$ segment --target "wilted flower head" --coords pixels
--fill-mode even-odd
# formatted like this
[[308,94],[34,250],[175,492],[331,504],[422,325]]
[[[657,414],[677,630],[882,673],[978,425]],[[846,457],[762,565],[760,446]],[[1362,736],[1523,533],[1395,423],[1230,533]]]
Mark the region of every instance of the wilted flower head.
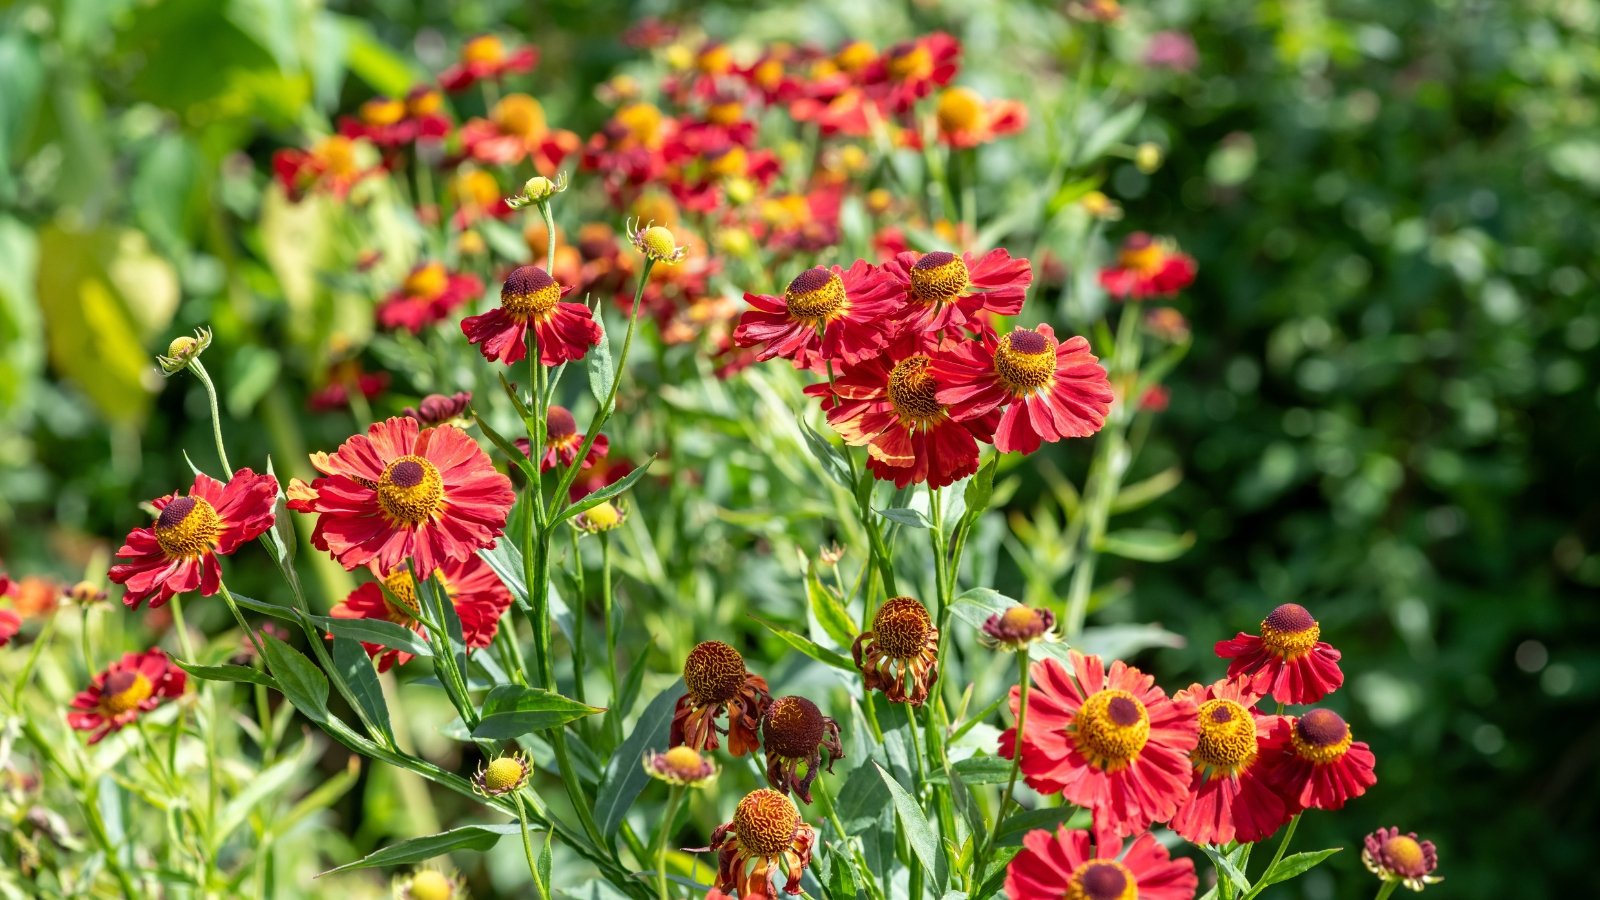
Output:
[[815,829],[803,821],[795,805],[785,794],[769,789],[757,789],[740,801],[731,821],[718,827],[712,834],[711,846],[700,850],[716,850],[719,855],[715,889],[736,890],[739,897],[772,897],[771,880],[777,866],[788,875],[784,890],[791,894],[797,894],[816,839]]
[[1385,881],[1397,881],[1413,891],[1421,891],[1426,885],[1441,882],[1442,878],[1431,874],[1437,867],[1436,847],[1431,841],[1419,840],[1415,832],[1401,834],[1396,826],[1379,829],[1365,838],[1361,857],[1368,869]]
[[685,786],[695,788],[703,787],[716,777],[719,770],[714,762],[691,747],[680,745],[663,752],[652,751],[646,754],[642,764],[646,772],[652,777],[676,786]]
[[[732,646],[719,641],[707,641],[699,644],[686,656],[683,671],[687,693],[678,700],[671,728],[670,741],[673,746],[684,744],[696,750],[714,750],[719,746],[717,734],[720,730],[729,736],[729,751],[736,757],[758,748],[757,726],[770,700],[766,680],[747,671],[743,658]],[[717,727],[716,719],[725,712],[729,721],[725,729]]]
[[186,368],[194,361],[211,345],[212,333],[209,328],[201,327],[195,330],[194,336],[181,336],[174,339],[169,345],[166,355],[157,358],[164,375],[170,376]]
[[889,701],[920,706],[926,699],[933,683],[938,678],[938,656],[939,632],[925,606],[914,598],[903,596],[889,599],[879,608],[873,619],[873,628],[858,636],[852,646],[852,656],[857,667],[863,674],[867,690],[882,690]]
[[69,601],[76,604],[86,606],[106,599],[108,595],[105,588],[93,582],[85,580],[73,585],[65,591],[65,598]]
[[655,225],[639,226],[636,220],[626,226],[633,245],[651,261],[674,264],[682,260],[687,252],[687,247],[675,246],[675,237],[669,229],[663,226]]
[[527,783],[531,770],[531,766],[526,756],[517,751],[489,761],[481,766],[472,778],[472,783],[477,791],[487,796],[496,797],[519,790]]
[[1055,616],[1047,609],[1018,605],[990,616],[983,625],[980,641],[989,647],[1019,650],[1037,641],[1054,641],[1059,639],[1054,632]]
[[[792,791],[802,802],[811,803],[810,787],[822,770],[822,750],[828,751],[827,770],[832,773],[834,763],[844,756],[838,724],[834,719],[823,715],[815,703],[803,697],[786,695],[773,701],[762,720],[763,744],[767,754],[766,776],[773,788],[782,791]],[[802,763],[806,768],[804,776],[798,773]]]

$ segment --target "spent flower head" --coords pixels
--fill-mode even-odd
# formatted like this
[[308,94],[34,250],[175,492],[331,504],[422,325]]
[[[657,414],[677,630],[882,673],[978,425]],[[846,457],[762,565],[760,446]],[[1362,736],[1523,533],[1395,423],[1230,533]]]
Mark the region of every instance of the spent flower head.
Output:
[[507,205],[513,209],[519,209],[530,205],[543,203],[558,193],[563,192],[568,188],[568,182],[565,172],[558,172],[553,179],[540,175],[529,178],[525,183],[520,193],[506,199]]
[[633,244],[648,260],[670,264],[675,264],[683,259],[687,252],[687,248],[675,245],[675,237],[669,228],[648,223],[642,227],[636,219],[624,224]]
[[1413,891],[1421,891],[1427,885],[1444,880],[1431,874],[1438,866],[1435,846],[1431,841],[1420,840],[1415,832],[1401,833],[1397,827],[1379,828],[1365,838],[1361,857],[1367,868],[1385,882],[1396,881]]
[[481,766],[471,779],[475,790],[487,796],[496,797],[517,791],[527,784],[531,770],[531,766],[526,756],[517,751],[489,761]]
[[169,344],[166,355],[157,358],[164,376],[170,376],[176,374],[188,367],[211,345],[212,333],[208,327],[198,327],[193,336],[181,336],[175,339]]
[[712,760],[689,746],[680,745],[663,752],[649,751],[643,759],[643,767],[648,775],[672,785],[699,788],[706,785],[718,775],[720,769]]

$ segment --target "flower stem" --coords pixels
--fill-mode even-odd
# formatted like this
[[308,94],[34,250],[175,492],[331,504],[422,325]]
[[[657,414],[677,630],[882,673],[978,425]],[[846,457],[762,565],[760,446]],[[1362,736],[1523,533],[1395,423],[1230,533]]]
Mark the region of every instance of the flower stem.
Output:
[[214,440],[224,471],[224,480],[230,479],[234,471],[228,459],[221,430],[218,399],[216,389],[206,369],[199,359],[195,358],[188,363],[203,385],[208,395]]
[[526,859],[534,885],[536,897],[540,900],[548,900],[549,894],[539,870],[537,857],[533,850],[527,817],[520,789],[512,794],[516,805],[521,837]]
[[656,875],[658,900],[671,900],[665,863],[669,841],[673,832],[673,826],[684,795],[684,787],[675,785],[671,788],[664,818],[659,832],[654,862]]
[[1394,891],[1400,882],[1393,879],[1389,879],[1384,882],[1377,893],[1375,900],[1386,900]]
[[1263,875],[1272,871],[1283,857],[1293,837],[1302,814],[1296,814],[1291,819],[1284,833],[1268,866],[1264,871]]
[[987,858],[995,846],[1009,804],[1012,800],[1020,766],[1020,749],[1026,721],[1030,674],[1030,649],[1025,645],[1017,654],[1019,666],[1019,704],[1016,721],[1016,736],[1007,783],[1000,799],[993,829],[977,858],[978,863],[975,875],[980,881],[984,878]]

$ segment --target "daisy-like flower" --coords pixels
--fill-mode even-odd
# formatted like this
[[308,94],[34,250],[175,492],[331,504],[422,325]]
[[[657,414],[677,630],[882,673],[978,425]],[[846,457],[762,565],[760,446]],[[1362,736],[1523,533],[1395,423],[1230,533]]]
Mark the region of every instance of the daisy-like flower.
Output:
[[475,118],[465,123],[459,131],[464,153],[473,160],[490,165],[513,165],[525,159],[531,159],[535,169],[543,175],[553,175],[565,158],[580,148],[579,138],[571,131],[549,128],[542,105],[528,94],[514,93],[501,98],[490,111],[489,118]]
[[911,330],[931,333],[950,328],[963,327],[981,333],[991,330],[983,315],[1016,315],[1021,309],[1032,277],[1030,262],[1025,259],[1015,259],[1002,247],[975,259],[970,253],[958,255],[945,251],[934,251],[919,255],[910,251],[899,253],[884,266],[884,271],[898,283],[904,293],[905,309],[897,317],[896,325]]
[[1025,648],[1038,641],[1056,641],[1057,637],[1054,632],[1055,618],[1051,610],[1018,605],[990,616],[982,626],[979,641],[992,648],[1002,648],[1015,651]]
[[938,675],[939,632],[925,606],[912,597],[903,596],[888,599],[875,613],[871,630],[861,633],[852,644],[852,660],[863,675],[867,690],[882,690],[890,702],[920,706],[926,699]]
[[[547,472],[559,466],[571,466],[576,460],[586,434],[579,430],[574,417],[569,410],[558,405],[551,405],[547,413],[544,453],[539,458],[540,472]],[[597,435],[583,461],[582,468],[589,468],[607,455],[609,448],[608,438],[602,434]],[[516,446],[532,457],[527,439],[521,438],[515,441]]]
[[348,410],[353,397],[358,394],[369,402],[380,395],[388,388],[391,378],[387,372],[367,372],[358,359],[347,359],[330,365],[325,375],[323,384],[307,397],[307,408],[314,412],[330,412]]
[[419,86],[405,100],[382,96],[376,97],[361,104],[356,117],[341,117],[339,124],[340,134],[351,139],[364,138],[380,148],[393,150],[423,139],[441,140],[450,130],[450,120],[438,112],[441,105],[438,94]]
[[519,790],[527,784],[532,768],[528,758],[519,751],[498,757],[481,765],[471,779],[473,786],[479,793],[492,797],[497,797]]
[[1101,286],[1113,297],[1138,299],[1175,294],[1193,282],[1197,271],[1194,259],[1178,250],[1172,241],[1136,231],[1123,241],[1115,265],[1102,269],[1098,276]]
[[889,342],[884,319],[899,304],[897,286],[876,267],[863,260],[856,260],[847,271],[839,266],[809,268],[794,278],[780,297],[747,293],[743,297],[753,308],[742,315],[733,336],[740,347],[758,347],[757,358],[764,361],[778,356],[792,360],[797,368],[818,370],[831,360],[854,364],[882,349]]
[[9,596],[14,611],[21,619],[33,619],[47,617],[60,609],[64,602],[64,584],[48,576],[30,575],[12,583],[8,590],[0,590],[0,596]]
[[[432,577],[442,586],[461,623],[464,642],[469,649],[480,649],[489,646],[497,631],[500,618],[509,607],[512,599],[508,589],[490,567],[475,553],[461,559],[445,561]],[[382,583],[368,582],[361,585],[330,610],[331,617],[347,619],[374,619],[392,622],[422,634],[423,626],[416,616],[420,609],[416,583],[410,571],[402,565],[381,578]],[[362,642],[368,655],[375,658],[380,672],[386,672],[396,664],[403,665],[413,659],[412,654],[380,645]]]
[[1329,709],[1315,708],[1298,717],[1281,717],[1273,725],[1269,738],[1275,749],[1262,754],[1263,775],[1296,811],[1311,808],[1335,811],[1376,783],[1375,757],[1367,743],[1354,741],[1349,726],[1341,716]]
[[420,263],[410,272],[399,287],[384,298],[377,307],[378,322],[385,329],[405,329],[417,335],[426,327],[449,318],[454,311],[480,295],[483,290],[483,283],[474,275],[450,271],[440,262]]
[[1420,840],[1415,832],[1402,834],[1397,827],[1379,829],[1365,838],[1361,856],[1366,867],[1384,881],[1398,881],[1410,890],[1421,891],[1427,885],[1441,882],[1442,878],[1431,874],[1437,867],[1436,846],[1430,841]]
[[355,184],[378,171],[380,167],[363,162],[360,143],[342,135],[332,135],[319,140],[309,151],[296,148],[279,149],[273,156],[272,163],[275,176],[291,201],[297,202],[313,191],[326,193],[337,199],[346,197]]
[[1225,679],[1208,686],[1194,684],[1173,696],[1198,706],[1198,742],[1189,755],[1193,765],[1192,791],[1171,818],[1170,827],[1186,839],[1197,844],[1222,845],[1234,840],[1251,843],[1261,841],[1287,822],[1294,812],[1263,778],[1262,754],[1280,749],[1272,740],[1274,716],[1264,715],[1255,708],[1260,696],[1250,692],[1237,682]]
[[1033,453],[1042,443],[1092,435],[1101,429],[1114,397],[1106,370],[1099,363],[1082,336],[1058,342],[1050,325],[1042,324],[1033,329],[1019,327],[1006,335],[964,341],[934,357],[933,374],[940,386],[936,399],[949,407],[953,417],[962,420],[985,416],[1005,406],[994,432],[995,447],[1003,452]]
[[452,222],[458,228],[468,228],[482,218],[507,219],[514,213],[493,174],[483,169],[462,167],[450,184],[450,193],[457,207]]
[[1027,124],[1027,107],[1020,102],[1012,100],[987,100],[970,88],[952,87],[940,93],[935,113],[939,140],[954,148],[971,148],[1021,131]]
[[[1170,700],[1149,675],[1116,660],[1107,672],[1101,658],[1069,651],[1070,671],[1052,658],[1034,664],[1024,733],[1019,736],[1014,726],[999,737],[999,752],[1008,759],[1021,752],[1020,769],[1028,785],[1043,793],[1061,793],[1066,800],[1093,811],[1097,843],[1104,845],[1170,818],[1189,792],[1192,766],[1188,755],[1199,741],[1195,706],[1187,700]],[[1020,687],[1013,687],[1009,698],[1013,716],[1019,709]]]
[[1320,625],[1302,605],[1289,603],[1278,606],[1261,623],[1259,636],[1240,632],[1234,639],[1219,641],[1214,647],[1219,658],[1230,659],[1228,678],[1241,680],[1255,694],[1271,694],[1279,702],[1296,705],[1314,703],[1341,687],[1344,677],[1338,664],[1342,653],[1320,639]]
[[1174,860],[1149,832],[1139,835],[1122,855],[1122,841],[1099,842],[1091,854],[1089,833],[1061,826],[1054,834],[1045,830],[1032,830],[1023,837],[1023,849],[1009,863],[1005,882],[1006,894],[1015,900],[1192,900],[1199,885],[1192,860],[1184,858]]
[[430,868],[421,868],[395,882],[393,891],[397,900],[464,900],[468,896],[465,885],[457,875]]
[[447,562],[465,559],[481,548],[493,547],[503,529],[514,498],[510,482],[463,430],[450,424],[424,429],[412,418],[396,417],[371,425],[365,434],[352,435],[334,454],[312,453],[311,463],[322,475],[308,485],[295,479],[288,488],[290,510],[319,514],[311,544],[328,552],[348,570],[366,564],[381,572],[391,572],[412,558],[417,571],[432,572]]
[[893,481],[897,487],[923,482],[936,489],[978,471],[979,441],[990,442],[1000,414],[996,411],[962,421],[953,418],[948,407],[939,401],[933,360],[926,343],[918,335],[905,335],[891,344],[885,352],[865,358],[855,366],[846,365],[833,383],[822,382],[805,387],[806,394],[823,397],[829,423],[849,445],[868,447],[868,467],[877,479]]
[[488,79],[498,80],[509,74],[527,73],[538,61],[538,50],[528,45],[509,50],[503,41],[496,35],[480,35],[469,40],[462,46],[459,62],[445,70],[440,76],[439,83],[444,90],[454,93],[469,89],[480,81]]
[[783,890],[790,895],[799,894],[801,880],[810,860],[816,837],[815,829],[803,821],[795,805],[787,795],[771,789],[757,789],[741,800],[730,822],[720,825],[712,834],[710,847],[693,849],[689,852],[715,850],[718,854],[718,869],[715,888],[723,891],[734,890],[740,898],[771,898],[773,876],[787,874]]
[[472,401],[472,393],[463,391],[449,396],[438,394],[431,394],[423,398],[416,407],[407,407],[402,411],[402,415],[416,420],[424,427],[456,422],[466,417]]
[[[766,774],[770,785],[778,791],[791,792],[803,802],[809,805],[812,801],[810,788],[823,767],[822,751],[828,752],[827,769],[831,774],[835,762],[844,757],[838,723],[833,719],[823,715],[815,703],[803,697],[786,696],[775,699],[768,708],[762,720],[763,746],[767,756]],[[806,770],[803,776],[798,771],[803,764]]]
[[651,777],[675,786],[702,788],[717,776],[719,770],[714,761],[692,748],[684,745],[678,745],[665,752],[648,751],[643,761],[644,770]]
[[125,561],[109,568],[110,581],[126,586],[123,603],[136,610],[147,598],[152,608],[160,607],[177,594],[198,590],[203,597],[216,594],[222,575],[217,557],[233,554],[240,546],[260,536],[273,525],[278,486],[274,477],[244,469],[238,470],[226,485],[199,473],[187,495],[171,494],[151,501],[158,514],[154,525],[131,530],[116,557]]
[[141,653],[128,653],[93,678],[91,685],[73,699],[67,721],[75,730],[92,732],[87,743],[92,745],[133,722],[141,715],[155,709],[164,701],[182,696],[186,683],[186,672],[172,664],[161,649],[151,649]]
[[[685,659],[683,676],[687,692],[677,702],[668,741],[672,746],[686,745],[695,750],[715,750],[719,747],[718,731],[728,735],[729,752],[736,757],[755,751],[759,747],[758,724],[771,700],[765,678],[747,672],[743,658],[734,648],[720,641],[705,641],[693,648]],[[725,713],[729,724],[725,729],[716,725],[716,719]]]
[[899,113],[907,111],[920,99],[951,82],[959,70],[960,42],[945,32],[936,32],[893,46],[864,69],[862,78],[870,95],[889,111]]
[[552,366],[582,358],[589,348],[598,344],[602,332],[590,309],[582,304],[561,301],[572,288],[558,284],[542,267],[524,264],[512,271],[502,287],[500,306],[488,312],[463,319],[460,326],[470,342],[477,345],[486,359],[512,365],[527,355],[527,331],[531,327],[536,334],[541,365]]

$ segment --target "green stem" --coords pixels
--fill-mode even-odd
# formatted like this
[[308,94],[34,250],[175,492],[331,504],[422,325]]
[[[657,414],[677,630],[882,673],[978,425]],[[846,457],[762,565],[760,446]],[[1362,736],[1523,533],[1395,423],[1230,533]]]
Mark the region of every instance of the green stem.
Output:
[[585,626],[587,615],[586,590],[584,568],[579,541],[579,531],[569,528],[572,573],[575,581],[575,590],[571,604],[573,619],[572,647],[574,660],[574,698],[581,703],[585,702],[585,676],[587,672],[585,641]]
[[684,795],[684,787],[674,785],[671,789],[663,821],[659,832],[654,862],[657,885],[658,900],[671,900],[666,867],[666,856],[675,821]]
[[219,457],[224,469],[224,480],[231,479],[234,471],[228,459],[223,439],[220,421],[219,408],[216,389],[206,369],[199,359],[195,358],[189,362],[190,367],[203,384],[208,396],[214,438]]
[[1302,815],[1297,813],[1291,819],[1277,847],[1273,857],[1263,874],[1270,873],[1280,862],[1290,844]]
[[536,896],[541,900],[548,900],[549,894],[540,873],[536,855],[533,850],[526,812],[520,790],[513,793],[516,805],[521,837],[526,859],[535,888]]
[[1398,880],[1390,879],[1384,882],[1377,893],[1375,900],[1386,900],[1393,893],[1400,882]]
[[617,704],[619,697],[617,654],[617,638],[614,625],[614,606],[613,569],[609,534],[602,531],[599,535],[601,548],[602,564],[602,575],[601,586],[607,660],[607,673],[610,684],[612,705]]
[[256,631],[249,626],[231,593],[223,582],[219,581],[219,589],[222,594],[227,605],[240,627],[245,631],[257,654],[257,658],[265,661],[266,657],[262,643]]
[[996,844],[1008,805],[1012,802],[1020,765],[1020,750],[1027,712],[1027,705],[1030,682],[1030,650],[1025,645],[1017,654],[1019,666],[1019,704],[1015,727],[1016,739],[1016,748],[1013,753],[1006,787],[1000,798],[993,830],[977,858],[976,878],[985,879],[987,858]]

